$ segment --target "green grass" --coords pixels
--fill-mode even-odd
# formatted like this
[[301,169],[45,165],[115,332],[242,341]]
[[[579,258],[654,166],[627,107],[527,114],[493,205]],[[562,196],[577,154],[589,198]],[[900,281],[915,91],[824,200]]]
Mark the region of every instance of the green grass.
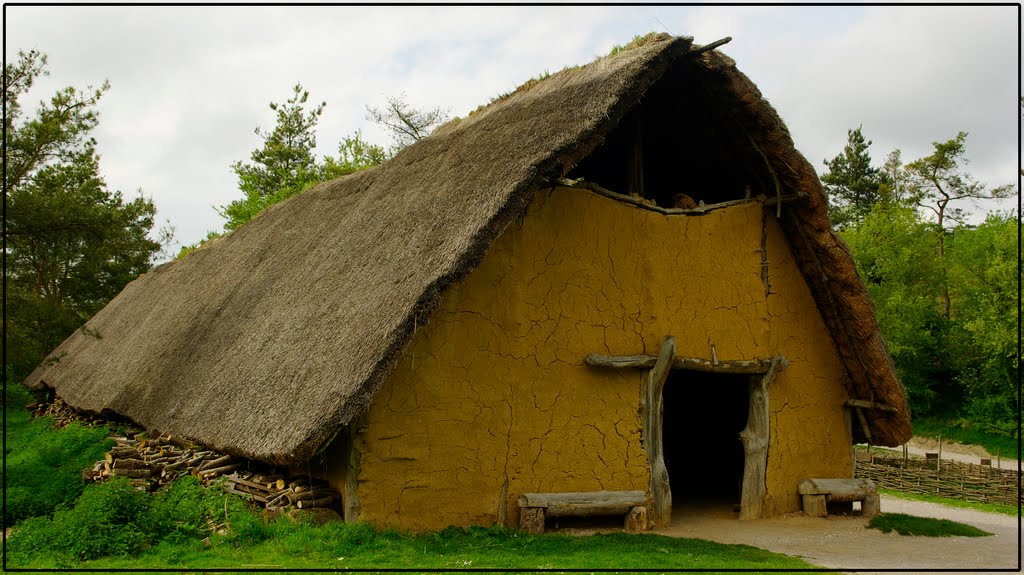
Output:
[[879,488],[878,493],[903,499],[936,503],[959,508],[972,509],[985,512],[997,513],[1015,516],[1018,514],[1018,508],[1010,505],[995,503],[987,503],[961,500],[951,498],[905,492]]
[[696,539],[674,538],[650,534],[611,533],[580,537],[561,534],[530,535],[497,527],[448,528],[442,532],[414,535],[393,531],[377,531],[365,524],[334,523],[321,526],[298,523],[282,518],[268,523],[258,522],[245,528],[248,535],[213,535],[210,548],[205,548],[197,538],[173,543],[163,542],[135,556],[110,556],[82,562],[59,556],[38,554],[27,559],[12,550],[7,557],[12,567],[52,568],[71,567],[94,569],[135,568],[210,569],[233,568],[392,569],[475,569],[498,568],[523,569],[676,569],[805,569],[815,567],[800,560],[744,545],[727,545]]
[[955,536],[964,536],[973,537],[988,536],[992,534],[972,526],[944,519],[925,518],[895,513],[885,513],[872,518],[866,528],[878,529],[885,533],[896,531],[899,535],[912,536],[942,537]]
[[14,524],[27,518],[51,513],[59,507],[72,504],[85,486],[80,473],[101,458],[113,443],[108,437],[111,429],[101,426],[88,426],[78,423],[73,423],[61,429],[54,428],[54,420],[49,417],[32,418],[24,406],[32,400],[27,390],[19,384],[8,383],[4,404],[7,426],[5,455],[7,468],[6,489],[8,523]]
[[943,420],[925,419],[913,419],[912,428],[913,435],[922,437],[937,438],[941,437],[944,441],[948,440],[966,444],[983,446],[994,458],[997,453],[1004,458],[1019,459],[1017,439],[988,433],[975,429],[963,427],[955,423]]
[[56,430],[50,418],[32,419],[23,406],[32,399],[22,387],[10,384],[4,404],[7,416],[8,511],[18,519],[7,542],[9,568],[143,569],[161,568],[203,570],[230,568],[270,569],[307,568],[330,570],[350,568],[447,569],[499,568],[520,569],[568,568],[585,569],[805,569],[815,567],[799,559],[748,546],[644,534],[615,533],[578,537],[555,533],[535,536],[502,528],[450,528],[440,532],[415,535],[390,530],[380,531],[361,523],[339,523],[317,526],[283,517],[268,521],[267,513],[216,487],[206,488],[189,476],[154,494],[139,492],[125,479],[85,484],[79,473],[101,457],[110,444],[107,428],[74,424]]

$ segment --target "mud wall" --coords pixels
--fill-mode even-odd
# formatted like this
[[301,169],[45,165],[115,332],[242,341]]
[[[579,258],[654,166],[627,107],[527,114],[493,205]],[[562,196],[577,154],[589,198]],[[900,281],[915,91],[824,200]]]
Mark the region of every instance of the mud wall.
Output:
[[[511,225],[494,243],[479,266],[463,282],[447,290],[428,324],[419,329],[373,403],[353,442],[361,454],[358,490],[362,521],[414,530],[438,529],[451,524],[517,523],[517,495],[528,492],[648,489],[649,472],[640,439],[639,403],[642,371],[590,369],[583,364],[585,354],[656,354],[663,335],[676,335],[678,355],[708,357],[713,344],[720,359],[744,359],[781,353],[794,361],[772,389],[773,428],[769,459],[767,512],[790,511],[798,474],[848,474],[850,448],[829,446],[830,435],[843,431],[840,393],[824,392],[838,387],[838,365],[820,320],[772,217],[764,221],[761,205],[753,203],[694,216],[667,216],[636,208],[583,190],[560,188],[538,192],[521,223]],[[761,254],[768,253],[771,294],[766,297]],[[342,472],[332,479],[343,484]]]

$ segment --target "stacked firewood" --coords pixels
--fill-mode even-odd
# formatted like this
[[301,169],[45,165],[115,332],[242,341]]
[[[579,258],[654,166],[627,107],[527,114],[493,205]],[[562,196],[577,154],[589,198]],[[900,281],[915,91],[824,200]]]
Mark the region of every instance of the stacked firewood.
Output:
[[103,418],[78,412],[69,406],[60,398],[56,398],[51,401],[37,402],[28,403],[25,407],[34,417],[48,416],[54,418],[54,426],[57,428],[62,428],[73,422],[81,423],[88,426],[103,425],[107,423]]
[[261,504],[271,511],[277,510],[292,506],[302,509],[333,507],[340,499],[339,494],[333,490],[322,480],[305,476],[289,481],[280,475],[269,476],[258,473],[236,473],[228,475],[224,484],[224,491],[238,494],[246,498]]
[[140,434],[133,437],[115,436],[116,445],[89,470],[82,473],[85,480],[103,481],[111,477],[126,477],[139,489],[151,491],[168,484],[180,477],[191,474],[199,478],[207,486],[223,478],[223,491],[236,494],[264,506],[271,511],[293,506],[303,509],[335,506],[340,500],[340,495],[321,479],[302,476],[292,479],[264,468],[261,464],[206,449],[177,437],[164,434],[150,440]]
[[164,435],[151,440],[137,435],[133,438],[114,435],[115,446],[105,456],[104,460],[96,462],[92,469],[82,473],[86,480],[101,481],[114,476],[126,477],[141,488],[152,489],[171,482],[182,475],[192,474],[197,476],[207,485],[213,479],[242,467],[245,463],[230,456],[201,448],[180,438]]

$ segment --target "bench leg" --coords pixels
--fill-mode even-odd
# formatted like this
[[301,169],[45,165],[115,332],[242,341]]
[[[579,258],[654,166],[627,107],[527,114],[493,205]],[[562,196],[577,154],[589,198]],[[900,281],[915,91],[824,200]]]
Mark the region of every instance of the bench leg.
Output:
[[540,507],[525,507],[520,509],[520,528],[530,534],[540,534],[544,532],[545,526],[545,515],[544,508]]
[[648,528],[648,519],[647,508],[644,506],[635,506],[630,509],[625,518],[624,526],[626,531],[646,531]]
[[862,503],[862,514],[866,517],[872,517],[877,516],[880,512],[880,499],[878,493],[868,493],[865,497]]
[[804,514],[813,517],[827,517],[826,499],[826,495],[802,495],[802,501]]

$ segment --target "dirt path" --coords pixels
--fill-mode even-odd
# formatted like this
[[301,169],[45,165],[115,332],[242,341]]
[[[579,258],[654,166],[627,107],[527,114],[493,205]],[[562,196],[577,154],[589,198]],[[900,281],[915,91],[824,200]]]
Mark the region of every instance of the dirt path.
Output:
[[745,544],[803,558],[812,563],[826,568],[868,570],[909,569],[970,569],[980,571],[995,569],[1017,569],[1019,541],[1017,517],[949,507],[938,504],[905,500],[882,495],[882,511],[948,519],[973,525],[995,535],[986,537],[946,537],[942,538],[910,537],[865,528],[867,520],[859,516],[818,518],[806,517],[799,513],[768,519],[740,522],[730,508],[710,505],[685,507],[674,510],[672,526],[656,532],[664,535],[708,539],[724,543]]
[[[990,458],[993,468],[997,466],[1002,469],[1017,469],[1019,464],[1018,460],[1002,457],[998,458],[994,455],[987,452],[983,447],[975,445],[968,445],[944,441],[942,447],[942,459],[976,464],[980,464],[980,458]],[[914,437],[907,443],[908,453],[923,457],[926,452],[938,452],[938,441],[932,438]],[[896,448],[881,448],[902,454],[902,447]]]

